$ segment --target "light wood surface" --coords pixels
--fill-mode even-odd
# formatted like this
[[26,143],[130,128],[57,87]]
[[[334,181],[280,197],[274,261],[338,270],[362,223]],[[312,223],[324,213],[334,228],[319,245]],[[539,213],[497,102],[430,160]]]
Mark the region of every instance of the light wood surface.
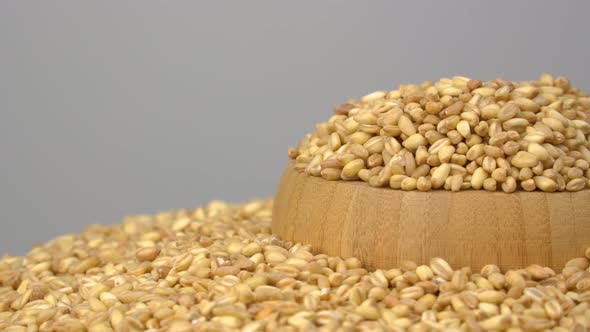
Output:
[[584,254],[584,249],[590,245],[590,191],[550,193],[537,192],[493,193],[482,191],[464,191],[460,192],[438,191],[425,192],[392,190],[388,188],[372,188],[363,182],[329,181],[298,173],[288,164],[275,197],[272,230],[286,240],[311,244],[314,252],[345,257],[358,256],[369,269],[398,267],[401,260],[411,260],[425,264],[433,257],[443,257],[454,267],[469,266],[476,270],[489,263],[497,264],[503,269],[520,268],[534,263],[560,270],[566,261]]

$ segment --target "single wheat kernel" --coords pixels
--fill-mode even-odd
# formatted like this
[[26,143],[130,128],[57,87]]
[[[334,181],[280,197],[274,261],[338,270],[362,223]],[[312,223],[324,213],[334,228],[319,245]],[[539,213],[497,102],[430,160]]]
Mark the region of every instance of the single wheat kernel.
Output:
[[483,183],[483,188],[488,191],[496,191],[497,187],[497,181],[492,178],[486,178]]
[[150,247],[146,248],[143,248],[138,250],[136,254],[137,259],[140,261],[153,261],[160,253],[160,249],[155,247]]
[[444,259],[437,257],[430,259],[430,267],[435,274],[445,280],[450,280],[452,276],[453,272],[452,268],[450,266]]
[[417,181],[415,178],[411,177],[407,177],[402,180],[401,185],[400,185],[402,190],[410,191],[412,190],[416,190],[417,186]]

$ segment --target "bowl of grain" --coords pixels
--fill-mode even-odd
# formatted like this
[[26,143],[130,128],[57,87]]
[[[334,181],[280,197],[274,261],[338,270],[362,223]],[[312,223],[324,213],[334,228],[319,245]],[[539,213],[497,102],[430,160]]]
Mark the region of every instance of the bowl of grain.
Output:
[[[87,226],[80,234],[67,234],[34,246],[25,256],[0,256],[0,331],[20,332],[119,331],[489,331],[586,331],[590,325],[590,248],[571,255],[560,270],[528,261],[556,263],[587,239],[587,129],[582,122],[589,100],[563,79],[544,78],[530,85],[503,81],[481,84],[461,77],[386,94],[376,93],[338,109],[339,116],[318,127],[318,133],[309,135],[298,148],[289,151],[293,160],[287,167],[275,200],[253,200],[239,205],[218,201],[192,208],[126,217],[120,224]],[[512,100],[520,107],[513,118],[530,119],[525,129],[498,121],[489,108],[493,89],[499,110]],[[468,120],[469,133],[465,125],[441,125],[452,113]],[[531,103],[514,99],[522,94],[540,106],[533,118],[527,109]],[[437,119],[417,110],[433,110],[432,100],[443,103]],[[457,101],[469,103],[474,97],[477,108],[447,109]],[[531,156],[517,157],[520,151],[534,155],[538,162],[524,166]],[[406,119],[427,142],[412,137]],[[553,120],[543,120],[546,114],[562,120],[563,129]],[[369,121],[365,109],[379,109]],[[545,147],[545,155],[532,142]],[[472,111],[482,120],[475,123]],[[461,143],[452,130],[461,133]],[[566,120],[549,111],[557,110]],[[505,266],[519,263],[514,270]]]
[[587,94],[571,85],[568,79],[544,74],[539,80],[515,82],[500,78],[485,82],[460,76],[414,85],[402,85],[396,90],[374,92],[336,107],[332,116],[325,122],[317,124],[314,132],[306,135],[297,146],[288,150],[290,159],[276,195],[273,213],[273,232],[290,241],[309,243],[319,252],[346,257],[357,256],[370,268],[385,268],[409,260],[424,263],[439,255],[446,257],[452,265],[480,268],[489,262],[505,269],[533,264],[561,268],[569,258],[580,254],[590,242],[590,153],[588,141],[590,129],[586,114],[590,109],[590,99]]

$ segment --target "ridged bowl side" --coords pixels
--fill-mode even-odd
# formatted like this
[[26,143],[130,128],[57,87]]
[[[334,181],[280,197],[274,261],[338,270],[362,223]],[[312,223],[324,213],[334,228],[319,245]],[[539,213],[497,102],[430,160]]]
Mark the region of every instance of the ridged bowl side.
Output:
[[275,197],[272,230],[286,240],[311,244],[314,252],[345,257],[358,256],[369,269],[397,267],[403,259],[427,264],[432,257],[443,257],[454,267],[469,266],[477,270],[486,264],[498,264],[503,270],[537,264],[560,270],[569,259],[583,255],[585,247],[590,246],[590,191],[549,193],[537,192],[494,193],[471,190],[458,192],[440,191],[425,192],[392,190],[387,188],[373,188],[363,182],[329,181],[296,172],[291,162],[286,168]]

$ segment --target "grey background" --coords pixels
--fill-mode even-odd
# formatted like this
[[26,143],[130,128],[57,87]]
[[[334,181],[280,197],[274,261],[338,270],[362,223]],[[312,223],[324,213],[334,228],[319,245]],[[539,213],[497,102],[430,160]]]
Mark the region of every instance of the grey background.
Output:
[[239,201],[272,195],[287,159],[286,148],[293,145],[319,121],[328,119],[335,104],[377,89],[392,89],[401,84],[460,74],[485,80],[501,76],[511,79],[535,79],[543,72],[569,76],[574,84],[590,91],[589,1],[429,1],[425,2],[265,1],[41,1],[15,1],[0,1],[0,253],[24,254],[30,246],[68,232],[77,232],[90,223],[117,223],[123,215],[195,206],[216,199]]

